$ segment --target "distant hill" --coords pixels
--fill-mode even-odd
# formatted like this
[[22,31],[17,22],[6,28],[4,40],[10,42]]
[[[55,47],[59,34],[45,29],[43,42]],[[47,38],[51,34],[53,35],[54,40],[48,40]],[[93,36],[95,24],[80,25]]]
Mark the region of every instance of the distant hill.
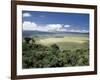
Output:
[[24,37],[29,36],[33,36],[38,35],[36,36],[41,35],[56,35],[54,34],[58,35],[57,34],[61,35],[72,34],[86,34],[86,35],[90,33],[86,33],[76,32],[50,32],[38,31],[29,31],[26,30],[22,31],[23,38]]

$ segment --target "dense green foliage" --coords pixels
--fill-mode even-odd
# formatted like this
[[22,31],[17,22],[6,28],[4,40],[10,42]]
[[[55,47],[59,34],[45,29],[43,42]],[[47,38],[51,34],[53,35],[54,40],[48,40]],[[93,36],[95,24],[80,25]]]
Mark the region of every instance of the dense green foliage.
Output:
[[[84,66],[89,65],[89,49],[87,48],[82,49],[84,48],[82,48],[70,50],[69,49],[67,50],[68,49],[64,50],[60,50],[59,46],[57,44],[53,44],[50,46],[43,46],[45,45],[35,43],[35,42],[34,38],[24,38],[22,45],[22,61],[23,65],[22,63],[23,68],[42,68],[46,67],[44,68],[48,67],[46,68],[51,67],[60,67],[75,66]],[[86,44],[88,43],[83,43]]]

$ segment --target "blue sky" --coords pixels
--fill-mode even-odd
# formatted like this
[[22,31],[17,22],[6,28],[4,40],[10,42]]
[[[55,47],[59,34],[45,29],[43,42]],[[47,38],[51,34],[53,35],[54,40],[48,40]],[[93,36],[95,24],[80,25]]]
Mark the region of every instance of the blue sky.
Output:
[[23,14],[22,19],[23,26],[23,30],[31,30],[46,31],[50,31],[48,32],[53,31],[59,31],[74,32],[88,32],[89,30],[89,14],[72,13],[68,13],[52,12],[47,12],[31,11],[23,11],[22,14]]

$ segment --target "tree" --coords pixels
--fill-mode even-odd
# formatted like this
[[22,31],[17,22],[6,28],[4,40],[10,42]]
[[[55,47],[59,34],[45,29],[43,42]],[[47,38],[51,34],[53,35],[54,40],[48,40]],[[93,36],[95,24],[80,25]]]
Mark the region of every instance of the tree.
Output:
[[32,43],[35,43],[35,39],[33,37],[32,39]]
[[55,50],[59,50],[59,49],[58,45],[54,44],[50,46],[52,47],[51,48]]
[[24,38],[26,43],[29,44],[29,43],[31,39],[32,38],[26,37]]

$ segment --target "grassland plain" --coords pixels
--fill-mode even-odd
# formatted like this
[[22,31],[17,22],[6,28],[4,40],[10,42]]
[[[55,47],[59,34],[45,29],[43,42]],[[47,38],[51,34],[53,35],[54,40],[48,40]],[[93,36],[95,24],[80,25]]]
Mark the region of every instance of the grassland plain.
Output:
[[61,50],[72,49],[81,48],[85,48],[89,46],[84,43],[88,43],[89,38],[86,36],[65,36],[60,38],[59,36],[58,38],[54,37],[50,37],[37,39],[36,43],[39,44],[41,44],[47,46],[51,46],[53,44],[57,44],[60,48]]

